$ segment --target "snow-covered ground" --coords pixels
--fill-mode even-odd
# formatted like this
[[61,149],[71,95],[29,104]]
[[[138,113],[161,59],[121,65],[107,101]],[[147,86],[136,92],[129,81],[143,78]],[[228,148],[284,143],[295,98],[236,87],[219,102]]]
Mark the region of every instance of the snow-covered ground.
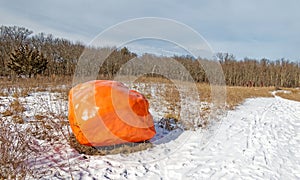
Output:
[[41,171],[46,171],[44,178],[59,179],[73,178],[78,179],[147,179],[208,179],[206,178],[218,179],[222,178],[229,179],[235,178],[250,179],[300,179],[300,102],[291,101],[277,97],[274,92],[275,98],[258,98],[248,99],[234,110],[227,112],[226,116],[222,118],[221,123],[217,123],[207,130],[199,129],[196,131],[175,131],[168,134],[169,138],[162,143],[157,143],[153,148],[127,155],[122,154],[102,156],[91,156],[79,154],[66,143],[64,142],[42,147],[49,148],[34,161],[35,167],[39,167]]
[[[229,112],[217,130],[217,134],[211,138],[208,144],[203,146],[199,140],[203,132],[199,130],[195,132],[186,131],[177,139],[172,142],[157,146],[145,152],[136,153],[126,156],[119,155],[100,157],[90,157],[85,160],[80,160],[79,168],[79,172],[73,172],[75,177],[93,177],[99,179],[105,178],[110,179],[139,179],[143,178],[148,179],[196,179],[209,178],[218,179],[223,178],[227,179],[231,178],[278,179],[300,179],[300,103],[276,97],[277,98],[262,98],[248,99],[244,104],[233,111]],[[172,146],[184,136],[189,138],[179,147]],[[169,152],[171,148],[178,148],[170,154]]]

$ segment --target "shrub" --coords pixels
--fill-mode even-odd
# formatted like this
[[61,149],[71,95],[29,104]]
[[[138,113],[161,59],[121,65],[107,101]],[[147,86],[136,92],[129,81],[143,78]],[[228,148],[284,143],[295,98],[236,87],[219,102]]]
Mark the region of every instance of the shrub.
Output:
[[45,70],[47,67],[48,62],[44,55],[35,48],[28,45],[19,45],[21,46],[12,53],[11,54],[10,61],[8,64],[8,68],[15,72],[18,76],[23,75],[24,75],[30,78],[33,74],[35,76],[38,74],[42,74]]

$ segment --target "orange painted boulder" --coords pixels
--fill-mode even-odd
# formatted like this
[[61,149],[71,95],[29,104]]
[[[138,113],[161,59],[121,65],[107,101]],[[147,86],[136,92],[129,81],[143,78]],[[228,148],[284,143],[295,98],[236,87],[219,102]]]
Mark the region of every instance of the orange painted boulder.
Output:
[[156,133],[152,117],[148,110],[149,108],[149,104],[145,97],[139,93],[133,90],[129,90],[124,84],[115,81],[101,80],[96,80],[80,84],[72,88],[69,94],[69,120],[73,133],[80,144],[91,146],[106,146],[125,143],[128,142],[139,142],[151,139]]

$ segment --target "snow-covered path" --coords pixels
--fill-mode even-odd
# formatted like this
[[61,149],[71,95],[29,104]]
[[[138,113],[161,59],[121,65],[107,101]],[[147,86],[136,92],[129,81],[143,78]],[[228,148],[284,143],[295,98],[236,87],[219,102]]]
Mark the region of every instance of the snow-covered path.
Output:
[[[127,177],[138,179],[138,176],[143,176],[156,179],[162,178],[167,179],[189,179],[212,178],[216,179],[223,178],[231,178],[280,179],[300,179],[300,103],[290,101],[277,97],[275,98],[263,98],[249,99],[241,106],[237,110],[229,112],[223,121],[215,137],[211,138],[210,143],[203,147],[199,141],[200,132],[193,132],[191,138],[183,146],[174,153],[167,157],[154,162],[137,165],[133,164],[130,166],[126,165],[121,169],[127,173]],[[119,169],[112,165],[110,169],[112,178],[116,178],[113,172],[118,172]],[[160,155],[160,149],[154,148],[152,154]],[[123,164],[117,160],[111,164]],[[142,158],[133,156],[130,158]],[[109,174],[105,175],[110,178]]]
[[[174,173],[168,173],[171,175],[177,173],[174,177],[180,177],[180,172],[185,173],[181,175],[181,179],[192,178],[190,179],[209,178],[219,179],[223,177],[227,179],[235,177],[238,178],[272,179],[300,179],[300,102],[290,101],[277,97],[275,98],[265,98],[249,99],[241,106],[237,110],[229,112],[227,116],[223,121],[218,133],[204,149],[198,149],[190,145],[174,156],[182,157],[184,153],[190,152],[190,163],[189,167],[174,171]],[[178,159],[170,158],[169,163],[176,167],[180,166]]]
[[[185,131],[176,139],[164,144],[160,144],[148,150],[127,155],[87,156],[82,155],[71,149],[67,144],[62,146],[55,152],[49,151],[49,155],[43,155],[41,162],[42,167],[48,167],[47,172],[52,171],[47,178],[56,179],[71,177],[70,173],[74,179],[173,179],[218,179],[222,178],[229,179],[233,178],[252,179],[300,179],[300,102],[291,101],[275,96],[275,98],[256,98],[247,100],[235,110],[228,112],[226,116],[222,119],[220,126],[214,126],[216,134],[212,137],[206,138],[207,132],[199,130],[197,131]],[[202,144],[204,139],[209,139],[209,143],[205,145]],[[51,170],[50,165],[53,164],[54,168]],[[58,168],[57,163],[63,165]],[[55,161],[51,160],[55,157]]]

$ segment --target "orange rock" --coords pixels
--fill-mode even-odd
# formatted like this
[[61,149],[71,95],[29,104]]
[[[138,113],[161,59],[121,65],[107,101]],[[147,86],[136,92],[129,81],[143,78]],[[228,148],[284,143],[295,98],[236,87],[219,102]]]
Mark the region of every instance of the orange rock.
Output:
[[152,117],[148,110],[149,108],[149,104],[145,97],[139,93],[133,90],[129,90],[124,84],[115,81],[101,80],[96,80],[80,84],[72,88],[69,94],[69,119],[72,130],[76,138],[80,144],[91,146],[105,146],[119,144],[129,142],[139,142],[151,139],[156,133]]

